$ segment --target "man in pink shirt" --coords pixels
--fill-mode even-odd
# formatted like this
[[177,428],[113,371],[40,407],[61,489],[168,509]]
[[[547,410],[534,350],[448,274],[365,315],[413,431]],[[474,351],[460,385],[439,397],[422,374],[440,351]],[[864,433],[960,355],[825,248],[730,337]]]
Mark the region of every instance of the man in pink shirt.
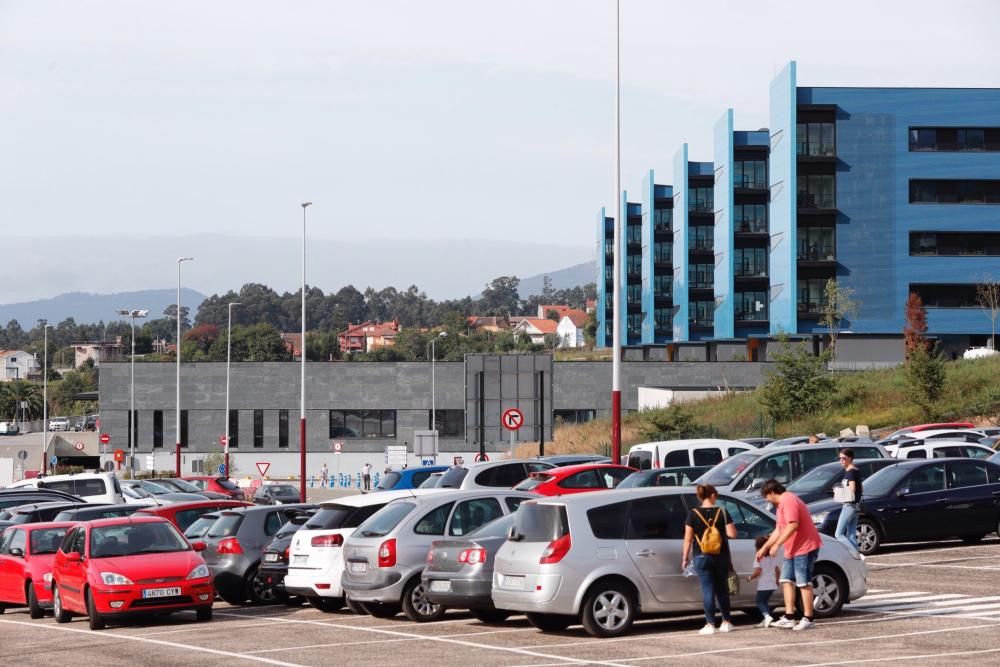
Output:
[[[798,631],[814,628],[813,614],[814,596],[811,584],[813,569],[822,541],[805,504],[795,494],[788,492],[782,484],[772,479],[765,482],[761,491],[762,497],[776,507],[777,519],[776,529],[757,553],[758,560],[767,555],[776,555],[779,546],[784,544],[784,558],[779,581],[782,585],[785,604],[785,616],[774,623],[770,627],[789,628]],[[794,620],[796,586],[800,590],[803,603],[803,618],[796,624]]]

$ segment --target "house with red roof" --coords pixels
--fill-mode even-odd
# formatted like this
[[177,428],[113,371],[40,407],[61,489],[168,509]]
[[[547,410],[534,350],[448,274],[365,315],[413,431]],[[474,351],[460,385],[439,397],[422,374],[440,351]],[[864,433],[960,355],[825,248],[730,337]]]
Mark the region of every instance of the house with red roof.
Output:
[[350,325],[347,330],[337,335],[340,349],[343,354],[354,354],[368,352],[375,349],[394,346],[400,327],[398,320],[387,322],[374,322],[368,321],[358,324]]
[[550,319],[544,318],[522,318],[512,331],[515,336],[526,335],[530,337],[531,341],[536,344],[545,344],[544,338],[546,334],[556,335],[558,323]]

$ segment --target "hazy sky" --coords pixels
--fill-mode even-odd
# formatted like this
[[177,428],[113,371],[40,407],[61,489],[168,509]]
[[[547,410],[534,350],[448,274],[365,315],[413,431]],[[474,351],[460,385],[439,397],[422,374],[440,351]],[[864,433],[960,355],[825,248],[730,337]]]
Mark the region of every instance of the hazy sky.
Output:
[[[171,0],[1,0],[0,5],[0,226],[8,236],[229,233],[296,238],[300,232],[300,200],[311,199],[310,234],[326,238],[501,238],[592,246],[597,209],[612,203],[613,0],[370,0],[362,2]],[[735,107],[737,128],[766,126],[768,85],[775,71],[792,58],[799,62],[799,85],[889,85],[1000,86],[1000,1],[711,1],[623,0],[623,165],[625,186],[637,191],[646,169],[658,169],[668,183],[673,153],[687,139],[694,160],[711,160],[711,126],[729,105]]]

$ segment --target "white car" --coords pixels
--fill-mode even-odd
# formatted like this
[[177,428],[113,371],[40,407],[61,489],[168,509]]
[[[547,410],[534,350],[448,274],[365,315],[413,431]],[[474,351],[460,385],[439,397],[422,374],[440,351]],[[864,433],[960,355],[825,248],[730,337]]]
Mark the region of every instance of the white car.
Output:
[[888,449],[893,457],[899,459],[913,459],[942,458],[949,457],[986,459],[997,452],[986,446],[959,441],[937,440],[910,440],[905,441],[894,447]]
[[413,490],[392,490],[376,493],[349,496],[323,502],[316,513],[295,533],[289,548],[289,565],[284,584],[287,594],[304,596],[314,608],[324,611],[331,612],[339,610],[346,603],[341,581],[344,568],[343,544],[356,528],[391,501],[398,498],[418,496],[437,492],[436,488]]
[[963,359],[975,359],[991,357],[998,354],[997,350],[986,347],[969,347],[963,354]]
[[70,422],[68,418],[64,417],[57,417],[49,420],[48,429],[50,431],[70,431]]
[[459,490],[496,489],[498,488],[510,489],[528,477],[531,473],[544,471],[556,467],[554,464],[536,459],[504,459],[497,461],[490,461],[458,465],[452,467],[443,474],[436,488]]

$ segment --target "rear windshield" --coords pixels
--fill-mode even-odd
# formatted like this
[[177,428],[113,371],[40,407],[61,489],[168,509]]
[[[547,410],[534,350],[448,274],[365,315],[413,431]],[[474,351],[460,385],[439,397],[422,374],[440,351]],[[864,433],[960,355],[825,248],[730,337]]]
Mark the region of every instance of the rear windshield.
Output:
[[209,529],[218,519],[220,515],[214,514],[208,514],[196,519],[185,531],[185,536],[190,537],[202,537],[206,535]]
[[207,534],[210,537],[228,537],[236,534],[243,519],[243,514],[222,514],[218,520],[212,525]]
[[839,464],[835,467],[830,467],[822,466],[811,470],[798,478],[788,485],[787,489],[795,493],[812,492],[823,490],[828,484],[836,478],[840,478],[843,474],[843,469]]
[[553,476],[549,475],[537,474],[539,475],[533,475],[514,486],[512,489],[522,491],[532,491],[543,484],[553,479]]
[[503,537],[507,535],[516,518],[516,513],[511,513],[498,518],[469,533],[466,537],[468,539]]
[[460,488],[463,480],[468,473],[468,469],[460,466],[457,466],[450,469],[443,474],[438,485],[439,488]]
[[652,465],[652,453],[648,451],[637,450],[630,453],[628,459],[628,466],[641,470],[651,469]]
[[217,479],[216,482],[220,487],[229,490],[239,490],[239,486],[230,480],[228,479]]
[[57,527],[59,528],[38,529],[31,531],[31,551],[32,555],[48,554],[54,554],[58,549],[67,530],[67,527]]
[[533,502],[521,504],[515,515],[513,533],[515,541],[534,542],[551,542],[569,532],[565,508],[561,505],[539,504]]
[[201,490],[197,487],[189,482],[179,479],[172,479],[168,480],[162,480],[157,483],[179,489],[184,492],[199,493]]
[[380,480],[376,487],[377,489],[384,490],[389,490],[395,487],[399,482],[401,478],[401,473],[394,471],[385,474]]
[[732,483],[734,479],[761,456],[761,453],[754,451],[747,451],[729,458],[723,461],[714,467],[697,480],[701,483],[706,483],[718,486],[727,486]]
[[357,534],[363,537],[381,537],[386,535],[394,529],[416,506],[413,502],[395,502],[387,505],[358,527]]
[[327,530],[357,527],[385,505],[383,504],[376,504],[363,507],[355,507],[337,504],[335,505],[323,505],[320,510],[305,523],[303,528],[309,530]]

